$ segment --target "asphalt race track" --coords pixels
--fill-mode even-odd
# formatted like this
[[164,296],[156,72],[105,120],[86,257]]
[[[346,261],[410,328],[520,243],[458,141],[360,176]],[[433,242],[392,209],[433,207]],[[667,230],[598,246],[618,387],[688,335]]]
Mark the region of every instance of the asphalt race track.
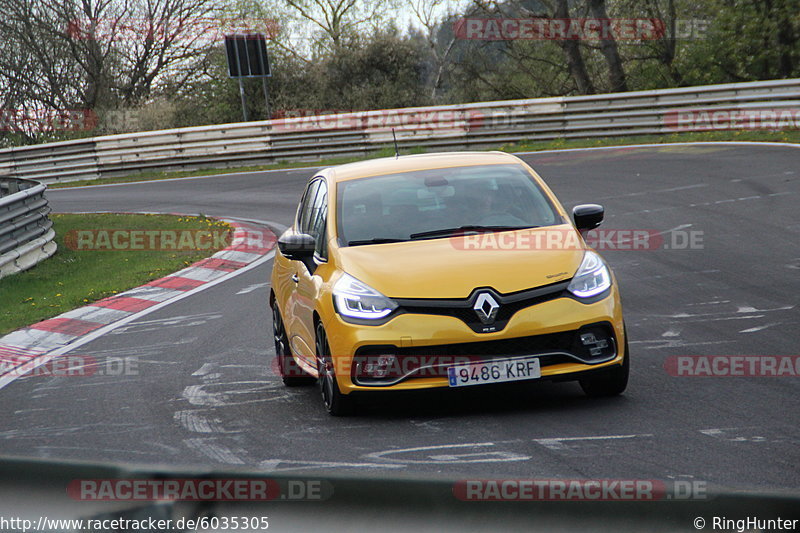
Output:
[[[128,358],[138,369],[122,376],[22,377],[0,390],[0,454],[32,457],[215,467],[257,467],[265,471],[332,472],[377,476],[554,477],[700,480],[719,487],[765,491],[796,490],[800,481],[800,381],[795,377],[673,377],[664,369],[667,357],[685,355],[799,355],[800,331],[800,149],[780,146],[685,145],[533,154],[523,156],[545,178],[568,209],[579,203],[597,202],[606,206],[605,228],[658,230],[667,245],[680,245],[671,235],[702,231],[702,249],[669,249],[603,252],[615,270],[621,286],[632,350],[632,376],[628,391],[623,397],[592,401],[573,383],[542,383],[499,389],[380,398],[362,406],[358,416],[340,419],[326,415],[316,388],[285,389],[272,370],[271,318],[267,303],[270,262],[143,317],[75,350],[98,359]],[[54,211],[71,212],[102,210],[200,213],[269,221],[277,233],[290,222],[304,184],[312,168],[48,191]]]

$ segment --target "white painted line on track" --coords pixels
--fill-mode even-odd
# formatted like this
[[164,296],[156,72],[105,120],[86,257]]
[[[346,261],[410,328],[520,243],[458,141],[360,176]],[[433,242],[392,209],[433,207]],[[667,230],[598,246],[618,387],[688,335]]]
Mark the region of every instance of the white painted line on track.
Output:
[[[484,442],[482,443],[471,443],[449,444],[429,446],[395,449],[373,452],[365,455],[367,459],[387,461],[404,464],[454,464],[523,461],[531,459],[531,456],[519,454],[514,452],[489,450],[495,446],[504,442]],[[389,457],[392,455],[439,450],[464,449],[482,449],[487,451],[475,453],[457,453],[429,455],[427,459],[408,459]]]
[[262,283],[258,283],[252,284],[236,292],[237,295],[247,294],[256,290],[269,286],[270,283],[264,282]]
[[[259,468],[268,471],[288,471],[304,469],[327,468],[369,468],[392,469],[405,468],[404,464],[395,464],[359,462],[316,461],[296,460],[274,459],[262,460],[259,464]],[[296,465],[283,468],[278,468],[279,464]]]
[[532,439],[537,443],[542,445],[552,450],[562,450],[566,448],[564,442],[587,441],[610,440],[618,440],[640,438],[651,438],[655,436],[652,434],[631,434],[629,435],[611,435],[597,436],[549,438]]
[[[19,357],[28,357],[27,361],[0,375],[1,388],[57,357],[66,353],[100,336],[120,328],[119,332],[127,330],[123,326],[138,318],[206,288],[234,277],[274,257],[276,244],[270,239],[269,244],[274,248],[266,253],[249,253],[228,249],[217,252],[210,258],[223,259],[233,255],[247,265],[232,272],[226,272],[193,265],[178,273],[209,271],[207,275],[200,276],[202,284],[187,291],[145,285],[125,291],[116,296],[146,299],[160,303],[137,312],[126,312],[126,318],[119,319],[119,313],[116,309],[93,305],[84,306],[55,317],[50,321],[77,320],[65,314],[81,316],[85,314],[102,315],[107,314],[109,319],[89,321],[95,324],[106,324],[87,334],[68,334],[51,331],[49,327],[38,329],[33,326],[15,331],[1,338],[0,351],[0,361],[18,363]],[[240,242],[248,242],[253,232],[260,231],[232,218],[214,217],[237,226],[234,233]],[[268,221],[251,219],[257,223],[267,227],[285,227],[280,224]],[[194,216],[183,213],[157,213],[140,211],[135,214],[169,214],[183,216]],[[158,281],[181,278],[174,273]],[[21,355],[15,347],[25,348]],[[84,213],[105,213],[108,211],[83,212]],[[267,229],[272,236],[276,237],[272,231]],[[118,320],[112,322],[111,317]]]

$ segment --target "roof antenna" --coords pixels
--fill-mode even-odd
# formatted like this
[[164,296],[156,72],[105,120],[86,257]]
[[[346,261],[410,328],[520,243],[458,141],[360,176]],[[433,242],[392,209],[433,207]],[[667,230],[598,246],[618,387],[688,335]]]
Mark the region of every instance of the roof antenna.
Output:
[[394,142],[395,152],[395,157],[396,159],[399,158],[399,150],[395,133],[395,129],[393,127],[392,129],[392,133]]

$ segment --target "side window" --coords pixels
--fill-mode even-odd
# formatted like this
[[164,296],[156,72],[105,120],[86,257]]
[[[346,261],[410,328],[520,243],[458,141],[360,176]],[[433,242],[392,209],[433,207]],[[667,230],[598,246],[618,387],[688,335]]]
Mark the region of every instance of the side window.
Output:
[[309,233],[315,237],[316,241],[316,253],[324,259],[327,255],[326,226],[327,216],[327,184],[321,179],[312,209],[311,223]]
[[302,200],[301,205],[298,211],[297,226],[297,230],[301,233],[309,233],[312,212],[316,197],[320,184],[320,180],[315,178],[308,186]]

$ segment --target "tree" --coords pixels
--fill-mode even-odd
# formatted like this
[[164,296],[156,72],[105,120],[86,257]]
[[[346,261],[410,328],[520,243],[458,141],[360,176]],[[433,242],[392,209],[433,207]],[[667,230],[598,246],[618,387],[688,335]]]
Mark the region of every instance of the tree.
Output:
[[[588,74],[580,47],[580,43],[575,40],[563,40],[559,42],[565,56],[570,74],[576,85],[578,94],[593,94],[595,91],[594,85]],[[556,0],[554,15],[555,18],[570,18],[569,9],[567,0]]]
[[0,55],[0,86],[7,90],[6,98],[28,108],[42,108],[51,110],[82,109],[102,110],[139,105],[158,91],[175,91],[205,67],[208,55],[215,43],[205,38],[219,4],[217,0],[63,0],[51,3],[46,0],[0,0],[0,35],[5,46],[4,54]]
[[709,6],[715,13],[707,32],[689,52],[684,62],[688,83],[706,83],[711,79],[723,82],[732,82],[794,77],[800,75],[800,0],[713,0]]
[[[616,40],[612,34],[605,38],[600,38],[600,47],[602,54],[605,58],[608,67],[610,87],[612,92],[621,92],[628,91],[627,82],[622,60],[620,56]],[[606,20],[609,18],[607,13],[605,0],[587,0],[592,15],[595,19]]]
[[323,109],[378,109],[424,105],[431,103],[423,86],[425,53],[418,41],[400,35],[396,29],[390,28],[368,36],[354,37],[347,40],[339,51],[319,63],[314,78],[317,82],[314,91],[318,99],[319,107]]
[[[452,52],[457,41],[455,33],[447,23],[455,17],[451,0],[410,0],[408,4],[417,21],[422,27],[421,36],[426,43],[433,63],[432,74],[430,81],[431,89],[431,100],[436,101]],[[469,16],[477,10],[474,4],[464,11],[464,16]],[[446,12],[443,16],[436,14],[446,7]],[[449,31],[441,31],[446,27]]]
[[311,24],[312,28],[316,29],[318,37],[314,39],[316,45],[326,48],[340,49],[346,37],[361,32],[377,29],[394,8],[394,0],[383,0],[379,1],[365,0],[282,0],[288,8],[288,12]]

